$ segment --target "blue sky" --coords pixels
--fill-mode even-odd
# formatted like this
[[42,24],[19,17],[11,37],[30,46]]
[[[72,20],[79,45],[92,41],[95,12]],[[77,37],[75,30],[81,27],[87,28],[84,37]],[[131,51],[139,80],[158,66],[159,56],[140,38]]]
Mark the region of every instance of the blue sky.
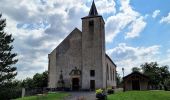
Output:
[[[169,3],[170,5],[170,0],[107,0],[95,0],[96,6],[100,15],[102,15],[105,21],[106,51],[118,67],[117,68],[118,73],[122,74],[121,69],[124,66],[126,75],[130,73],[132,67],[138,67],[142,64],[146,62],[157,61],[161,65],[170,65],[170,28],[170,10]],[[18,74],[17,79],[23,79],[27,77],[32,77],[35,73],[39,73],[47,70],[48,66],[48,55],[69,33],[76,27],[81,30],[81,18],[87,15],[91,6],[92,0],[21,0],[1,0],[0,5],[0,11],[3,15],[3,18],[6,18],[7,22],[7,26],[5,31],[12,34],[15,39],[14,44],[14,52],[17,52],[19,61],[16,65],[18,70]]]

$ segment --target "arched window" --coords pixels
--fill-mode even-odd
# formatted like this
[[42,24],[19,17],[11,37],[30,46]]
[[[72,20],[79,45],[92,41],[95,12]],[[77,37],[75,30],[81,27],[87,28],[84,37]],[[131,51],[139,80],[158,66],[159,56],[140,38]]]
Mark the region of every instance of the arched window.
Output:
[[112,70],[110,65],[110,80],[112,80]]
[[113,68],[113,80],[115,80],[115,72]]
[[109,72],[108,63],[107,66],[107,70],[106,68],[107,71],[106,72],[107,80],[109,80]]

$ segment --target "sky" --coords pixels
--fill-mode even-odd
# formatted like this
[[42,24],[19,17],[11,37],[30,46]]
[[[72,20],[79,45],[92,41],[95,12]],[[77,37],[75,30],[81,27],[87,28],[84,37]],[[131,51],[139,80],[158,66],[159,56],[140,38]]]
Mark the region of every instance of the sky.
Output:
[[[125,75],[131,73],[131,67],[138,67],[146,62],[158,62],[159,66],[166,65],[170,65],[170,10],[169,3],[170,5],[170,0],[94,0],[99,14],[102,15],[105,21],[106,53],[109,55],[117,66],[117,70],[120,75],[122,75],[121,69],[124,68],[125,70]],[[88,15],[92,0],[0,0],[0,12],[2,13],[2,17],[6,19],[7,25],[5,29],[6,33],[12,34],[15,39],[13,43],[14,48],[13,51],[18,54],[17,59],[19,59],[18,63],[15,66],[17,67],[18,75],[15,77],[18,79],[24,79],[27,77],[32,77],[36,73],[40,73],[48,69],[48,54],[76,27],[81,30],[81,18]]]

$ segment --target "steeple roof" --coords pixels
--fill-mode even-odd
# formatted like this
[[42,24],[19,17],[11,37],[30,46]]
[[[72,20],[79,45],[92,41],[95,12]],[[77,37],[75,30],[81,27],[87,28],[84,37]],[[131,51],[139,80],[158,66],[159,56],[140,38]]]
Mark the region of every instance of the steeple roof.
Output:
[[93,3],[92,3],[90,11],[88,16],[97,16],[98,14],[94,1],[94,0],[93,1]]

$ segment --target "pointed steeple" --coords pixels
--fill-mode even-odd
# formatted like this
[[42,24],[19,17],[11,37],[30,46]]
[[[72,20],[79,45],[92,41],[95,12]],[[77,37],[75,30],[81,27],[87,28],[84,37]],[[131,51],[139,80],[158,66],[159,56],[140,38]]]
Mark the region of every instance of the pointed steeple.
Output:
[[88,17],[89,16],[97,16],[98,14],[94,1],[94,0],[93,1]]

